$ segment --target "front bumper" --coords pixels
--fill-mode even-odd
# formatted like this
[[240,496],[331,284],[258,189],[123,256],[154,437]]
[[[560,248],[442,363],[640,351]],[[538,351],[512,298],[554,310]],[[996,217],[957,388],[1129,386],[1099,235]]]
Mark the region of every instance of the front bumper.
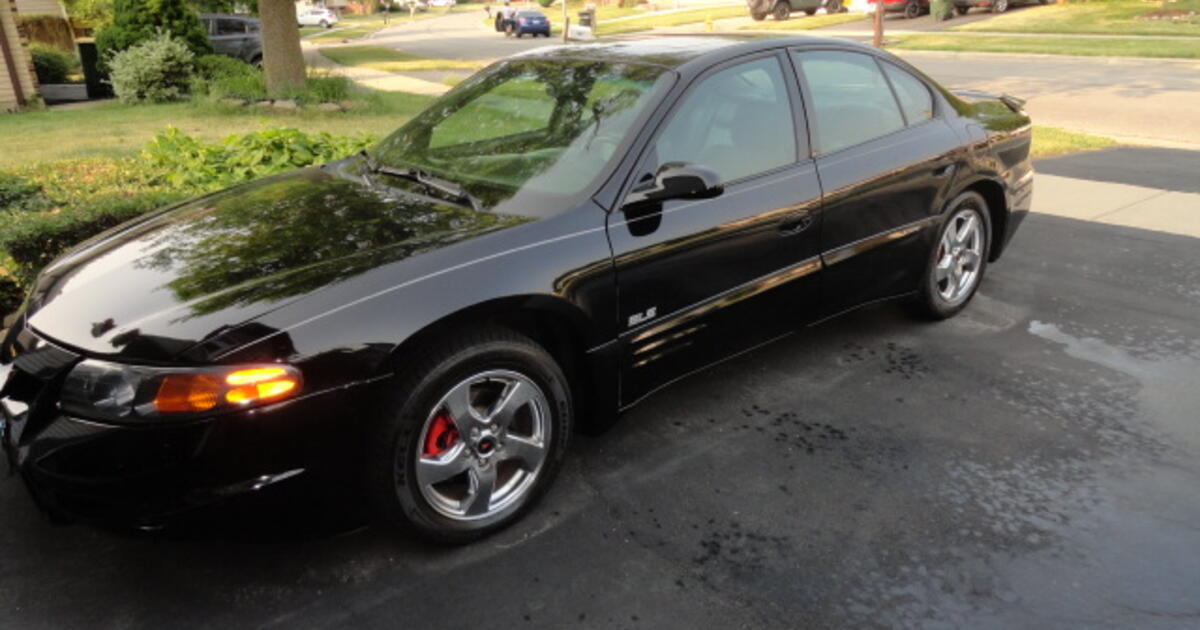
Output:
[[363,415],[354,401],[362,397],[358,386],[319,394],[269,407],[189,423],[140,426],[104,424],[56,413],[42,416],[12,400],[0,399],[0,421],[6,426],[0,439],[12,470],[19,473],[39,507],[57,517],[90,522],[139,525],[160,524],[177,515],[239,497],[247,497],[288,485],[330,485],[344,489],[356,481]]

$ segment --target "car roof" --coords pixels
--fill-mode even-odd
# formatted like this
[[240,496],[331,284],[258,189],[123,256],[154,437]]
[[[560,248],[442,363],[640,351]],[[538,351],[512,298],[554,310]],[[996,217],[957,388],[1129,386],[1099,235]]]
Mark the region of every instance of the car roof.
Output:
[[876,51],[872,47],[848,40],[812,36],[760,37],[752,36],[744,37],[722,35],[718,36],[661,36],[643,39],[632,39],[589,44],[579,44],[540,48],[516,55],[515,58],[578,59],[652,64],[677,69],[687,65],[705,66],[748,53],[788,46],[813,47],[834,47],[871,52]]

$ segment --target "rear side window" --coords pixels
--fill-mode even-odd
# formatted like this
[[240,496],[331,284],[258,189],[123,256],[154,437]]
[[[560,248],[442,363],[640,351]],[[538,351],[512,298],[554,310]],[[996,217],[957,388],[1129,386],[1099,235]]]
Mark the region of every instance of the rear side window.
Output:
[[932,96],[925,84],[909,73],[889,63],[881,63],[883,68],[895,91],[905,117],[909,125],[914,125],[929,119],[933,117],[933,103]]
[[656,142],[655,151],[658,166],[673,162],[695,163],[715,170],[725,183],[794,163],[797,158],[797,143],[787,85],[778,60],[771,57],[745,63],[719,71],[707,77],[687,95]]
[[808,116],[815,119],[817,153],[826,154],[869,141],[902,129],[905,125],[895,98],[880,68],[870,56],[856,53],[835,51],[809,51],[792,53],[801,69],[810,91],[812,101]]
[[245,23],[239,20],[217,19],[217,35],[224,35],[245,34]]

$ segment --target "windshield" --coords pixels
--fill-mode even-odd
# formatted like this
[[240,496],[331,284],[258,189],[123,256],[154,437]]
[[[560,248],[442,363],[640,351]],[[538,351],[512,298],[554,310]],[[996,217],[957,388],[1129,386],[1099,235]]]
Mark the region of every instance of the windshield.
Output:
[[616,157],[616,153],[637,119],[667,82],[668,70],[655,66],[588,61],[517,60],[505,62],[469,80],[381,142],[372,155],[379,165],[395,169],[414,168],[460,185],[486,208],[514,214],[537,215],[563,210],[578,194],[589,192]]

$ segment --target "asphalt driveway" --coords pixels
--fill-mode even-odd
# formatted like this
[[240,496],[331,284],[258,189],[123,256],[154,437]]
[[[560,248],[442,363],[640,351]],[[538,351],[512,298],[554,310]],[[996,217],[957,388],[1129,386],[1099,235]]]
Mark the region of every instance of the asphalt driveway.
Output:
[[0,627],[387,627],[819,628],[824,627],[1194,628],[1200,619],[1200,467],[1200,240],[1170,234],[1033,214],[1002,261],[991,269],[976,302],[957,319],[938,324],[913,322],[897,306],[872,307],[698,375],[650,399],[603,437],[577,439],[561,479],[538,510],[517,526],[475,547],[431,548],[372,528],[334,533],[295,516],[277,516],[281,537],[246,535],[247,521],[175,536],[128,536],[82,527],[54,527],[42,520],[15,479],[0,480]]

